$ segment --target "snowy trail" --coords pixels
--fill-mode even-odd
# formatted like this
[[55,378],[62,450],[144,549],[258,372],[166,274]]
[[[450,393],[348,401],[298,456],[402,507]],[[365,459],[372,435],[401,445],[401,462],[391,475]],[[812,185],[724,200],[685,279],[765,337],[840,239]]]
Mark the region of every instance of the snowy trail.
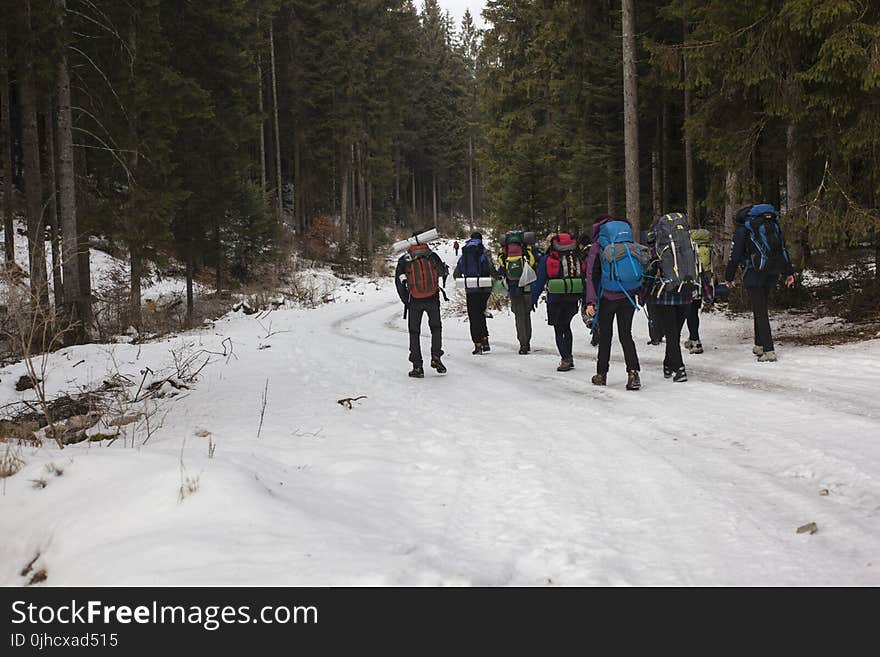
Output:
[[[607,388],[590,386],[595,356],[582,326],[575,326],[577,370],[557,374],[553,337],[542,306],[534,317],[533,354],[517,356],[513,318],[502,312],[489,321],[493,352],[471,357],[467,323],[457,316],[444,318],[445,377],[428,370],[424,381],[407,379],[405,323],[390,280],[379,285],[360,283],[336,303],[313,310],[276,310],[269,339],[252,318],[230,316],[211,329],[144,346],[116,345],[113,357],[134,376],[144,364],[167,360],[170,346],[193,342],[210,348],[231,337],[236,357],[208,368],[187,398],[171,402],[165,426],[142,448],[79,446],[25,451],[25,469],[7,480],[0,501],[0,584],[23,583],[19,570],[38,552],[52,584],[198,584],[753,585],[880,585],[880,401],[873,392],[880,384],[880,340],[833,348],[781,346],[779,364],[758,365],[748,353],[749,322],[708,315],[703,324],[705,354],[686,358],[692,381],[678,386],[662,378],[660,347],[646,347],[644,319],[635,320],[644,389],[627,393],[616,344]],[[89,346],[58,353],[49,383],[58,391],[103,376],[109,348]],[[65,473],[39,491],[31,485],[48,463],[65,464]],[[198,491],[178,502],[182,459],[186,473],[199,479]],[[0,403],[17,398],[11,387],[20,365],[3,370]],[[270,382],[262,437],[256,437],[262,391]],[[210,430],[218,449],[211,459],[198,429]],[[350,411],[336,403],[337,398],[366,394]],[[817,534],[795,534],[795,528],[812,520],[820,526]],[[85,356],[91,370],[71,366]]]

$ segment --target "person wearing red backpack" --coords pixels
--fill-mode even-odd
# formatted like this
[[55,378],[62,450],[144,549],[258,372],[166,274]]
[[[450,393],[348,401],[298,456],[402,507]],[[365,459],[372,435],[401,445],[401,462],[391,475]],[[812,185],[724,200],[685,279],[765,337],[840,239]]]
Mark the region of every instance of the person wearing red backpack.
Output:
[[424,372],[420,341],[421,322],[423,314],[427,314],[429,327],[431,332],[431,366],[440,374],[444,374],[447,370],[441,360],[442,352],[442,328],[440,312],[441,277],[445,288],[449,268],[436,253],[431,250],[427,244],[418,244],[411,247],[399,258],[395,274],[395,283],[398,294],[405,307],[404,317],[408,317],[408,326],[410,341],[409,359],[413,366],[408,376],[415,378],[424,378]]
[[460,245],[458,241],[456,239],[453,244],[454,254],[456,258],[457,256],[458,258]]
[[565,372],[574,368],[573,353],[573,335],[570,321],[578,314],[580,302],[584,294],[585,263],[579,244],[570,233],[562,232],[548,237],[548,249],[538,265],[537,278],[532,286],[531,295],[532,310],[536,308],[540,294],[547,288],[547,302],[548,324],[554,327],[556,342],[561,359],[556,371]]

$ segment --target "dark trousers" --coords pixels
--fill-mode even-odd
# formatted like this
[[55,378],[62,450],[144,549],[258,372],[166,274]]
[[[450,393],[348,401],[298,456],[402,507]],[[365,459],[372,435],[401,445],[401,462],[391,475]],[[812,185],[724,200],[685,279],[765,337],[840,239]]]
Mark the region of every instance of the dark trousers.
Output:
[[651,294],[644,308],[648,319],[649,339],[653,342],[660,342],[663,337],[662,325],[657,314],[657,306]]
[[689,339],[695,341],[700,341],[699,332],[700,320],[699,315],[702,304],[702,300],[696,300],[691,303],[687,317],[687,323],[689,335]]
[[579,308],[577,297],[574,299],[566,299],[554,301],[552,304],[548,304],[548,321],[554,327],[556,344],[561,358],[566,359],[572,358],[573,348],[573,336],[571,326],[571,321],[578,312]]
[[616,315],[619,341],[623,349],[627,370],[639,371],[640,368],[635,343],[632,337],[632,325],[635,309],[628,299],[614,300],[603,298],[599,304],[598,320],[599,324],[599,339],[597,363],[597,373],[602,374],[608,373],[613,333],[613,322]]
[[758,287],[750,287],[746,289],[751,303],[754,319],[754,344],[757,346],[762,346],[765,352],[774,351],[774,347],[769,319],[769,312],[768,303],[770,291],[772,286],[766,285]]
[[479,343],[488,338],[488,331],[485,314],[491,291],[475,291],[466,293],[467,311],[469,320],[471,337],[474,343]]
[[531,315],[531,296],[524,294],[513,296],[510,297],[510,306],[515,318],[517,337],[520,347],[529,348],[532,334]]
[[431,333],[431,357],[442,357],[442,329],[439,298],[424,300],[418,300],[414,299],[410,301],[408,312],[408,325],[410,341],[410,351],[409,360],[415,365],[422,365],[420,338],[422,315],[427,313],[429,326]]
[[680,342],[681,332],[692,304],[688,303],[683,305],[656,305],[658,318],[662,327],[665,340],[665,356],[663,364],[666,368],[676,370],[684,366]]

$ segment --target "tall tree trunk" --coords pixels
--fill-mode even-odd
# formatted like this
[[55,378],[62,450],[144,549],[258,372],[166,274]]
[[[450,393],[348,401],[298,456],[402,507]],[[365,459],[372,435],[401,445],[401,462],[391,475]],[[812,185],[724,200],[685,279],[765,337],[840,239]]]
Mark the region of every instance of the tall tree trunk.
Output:
[[[75,323],[74,336],[77,341],[85,341],[89,337],[91,313],[90,296],[81,294],[80,275],[79,231],[77,209],[74,150],[72,132],[71,90],[65,43],[59,53],[56,71],[55,102],[55,121],[57,144],[57,172],[59,196],[63,280],[65,284],[64,295],[64,306],[68,321]],[[61,33],[65,35],[63,21],[67,0],[58,0],[62,25]],[[87,248],[82,256],[87,262],[90,256]]]
[[[696,216],[694,184],[693,140],[687,127],[688,122],[691,116],[691,91],[688,84],[687,60],[685,56],[683,63],[684,80],[685,84],[684,93],[684,117],[685,129],[683,130],[684,136],[685,169],[686,187],[686,202],[688,218],[694,226],[698,226],[699,222]],[[684,25],[684,38],[687,42],[688,30],[686,19]]]
[[472,232],[475,230],[474,202],[474,185],[473,162],[473,136],[469,134],[468,151],[468,172],[469,196],[470,228]]
[[0,152],[2,173],[4,182],[3,194],[4,234],[4,249],[5,259],[7,263],[14,261],[13,185],[12,148],[12,135],[10,89],[7,59],[8,53],[6,29],[5,21],[0,21]]
[[31,39],[31,0],[21,0],[18,9],[19,28],[22,41],[18,68],[24,179],[24,191],[27,202],[27,220],[31,295],[37,315],[35,326],[37,335],[42,334],[42,325],[48,318],[49,302],[45,250],[45,228],[43,212],[43,195],[41,181],[39,144],[36,107],[36,92],[33,63],[34,55],[29,46]]
[[609,180],[606,184],[606,202],[607,214],[613,216],[615,212],[614,188],[612,182]]
[[257,59],[258,85],[258,111],[260,119],[259,132],[259,164],[261,189],[265,194],[267,183],[266,145],[264,96],[263,83],[263,73],[261,59],[259,55]]
[[433,210],[433,223],[436,228],[438,218],[438,208],[437,185],[436,172],[432,172],[432,188]]
[[624,98],[625,183],[626,187],[626,215],[637,229],[640,223],[639,139],[638,134],[638,108],[634,0],[621,0],[622,8],[622,31]]
[[414,168],[411,175],[412,180],[411,185],[412,207],[412,217],[411,221],[414,226],[416,221],[417,215],[417,203],[416,176]]
[[60,249],[58,223],[58,195],[56,185],[55,153],[52,115],[51,108],[49,113],[41,115],[42,131],[42,183],[44,191],[46,224],[49,229],[52,270],[53,295],[56,313],[61,313],[64,306],[64,296],[61,269],[62,265]]
[[193,276],[194,276],[194,250],[192,240],[188,238],[186,249],[186,327],[191,328],[193,323],[194,311]]
[[271,60],[272,97],[273,105],[273,115],[275,146],[276,200],[276,207],[277,217],[279,224],[283,221],[283,196],[281,166],[281,156],[278,99],[277,91],[276,62],[275,53],[273,19],[269,20],[269,33]]
[[664,213],[670,211],[669,202],[669,117],[669,105],[664,98],[662,106],[661,131],[661,208]]
[[803,222],[804,212],[804,189],[802,153],[799,142],[798,130],[793,123],[787,126],[787,138],[786,181],[788,214],[792,219],[794,224],[799,226],[798,236],[793,242],[793,260],[801,268],[806,267],[810,256],[809,237],[809,227]]
[[652,192],[652,219],[659,217],[661,214],[661,191],[660,168],[660,158],[659,145],[661,141],[662,119],[658,115],[656,123],[656,132],[654,144],[651,154]]
[[142,296],[141,283],[143,271],[143,261],[141,249],[139,245],[129,243],[130,259],[130,296],[129,323],[139,330],[142,328],[142,317],[141,298]]
[[372,188],[372,184],[368,175],[367,174],[365,183],[366,189],[366,212],[367,234],[367,251],[370,256],[372,256],[374,249],[374,230],[372,206],[372,199],[373,195]]
[[298,132],[294,129],[293,150],[293,191],[294,223],[300,235],[304,233],[306,228],[305,222],[304,199],[301,178],[301,161],[300,138]]
[[724,229],[722,238],[723,254],[723,260],[725,263],[729,260],[731,253],[731,244],[735,228],[735,214],[740,204],[739,189],[739,177],[738,173],[731,171],[727,171],[725,178],[725,204],[723,222]]
[[347,148],[343,146],[340,150],[340,165],[339,169],[340,175],[340,224],[347,237],[350,237],[349,228],[349,174],[348,157]]

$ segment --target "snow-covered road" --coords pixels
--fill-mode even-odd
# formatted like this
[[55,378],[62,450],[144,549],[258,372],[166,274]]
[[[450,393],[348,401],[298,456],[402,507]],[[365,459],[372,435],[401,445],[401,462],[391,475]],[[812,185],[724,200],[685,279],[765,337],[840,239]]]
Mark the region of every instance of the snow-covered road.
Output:
[[[615,344],[608,388],[590,386],[595,354],[577,318],[574,371],[559,374],[552,334],[539,307],[531,355],[517,355],[512,317],[500,312],[489,322],[493,352],[472,357],[466,321],[456,316],[444,320],[445,377],[428,370],[424,380],[407,379],[406,332],[391,281],[354,285],[336,303],[313,310],[279,310],[271,314],[273,337],[251,317],[229,316],[210,329],[142,347],[115,345],[113,358],[136,378],[140,368],[166,361],[173,345],[196,343],[212,349],[229,336],[236,357],[210,365],[187,397],[168,402],[166,424],[142,447],[81,445],[24,451],[25,469],[7,480],[0,504],[0,584],[23,583],[20,571],[37,553],[51,584],[123,584],[826,585],[879,585],[880,573],[880,340],[837,347],[796,347],[782,342],[778,364],[757,364],[749,352],[750,321],[703,315],[704,355],[685,357],[691,381],[675,385],[661,377],[662,348],[647,346],[643,316],[635,320],[644,389],[636,393],[624,391],[625,372]],[[107,347],[72,348],[54,358],[49,387],[58,391],[103,378],[110,358]],[[0,402],[20,397],[11,388],[21,366],[0,371]],[[49,462],[64,466],[64,474],[35,489]],[[198,491],[178,501],[181,478],[198,476]],[[269,385],[264,425],[256,438],[266,380]],[[817,534],[796,534],[796,528],[811,521],[819,525]],[[209,459],[206,438],[194,434],[209,431],[217,452]],[[347,410],[337,399],[367,395]]]

